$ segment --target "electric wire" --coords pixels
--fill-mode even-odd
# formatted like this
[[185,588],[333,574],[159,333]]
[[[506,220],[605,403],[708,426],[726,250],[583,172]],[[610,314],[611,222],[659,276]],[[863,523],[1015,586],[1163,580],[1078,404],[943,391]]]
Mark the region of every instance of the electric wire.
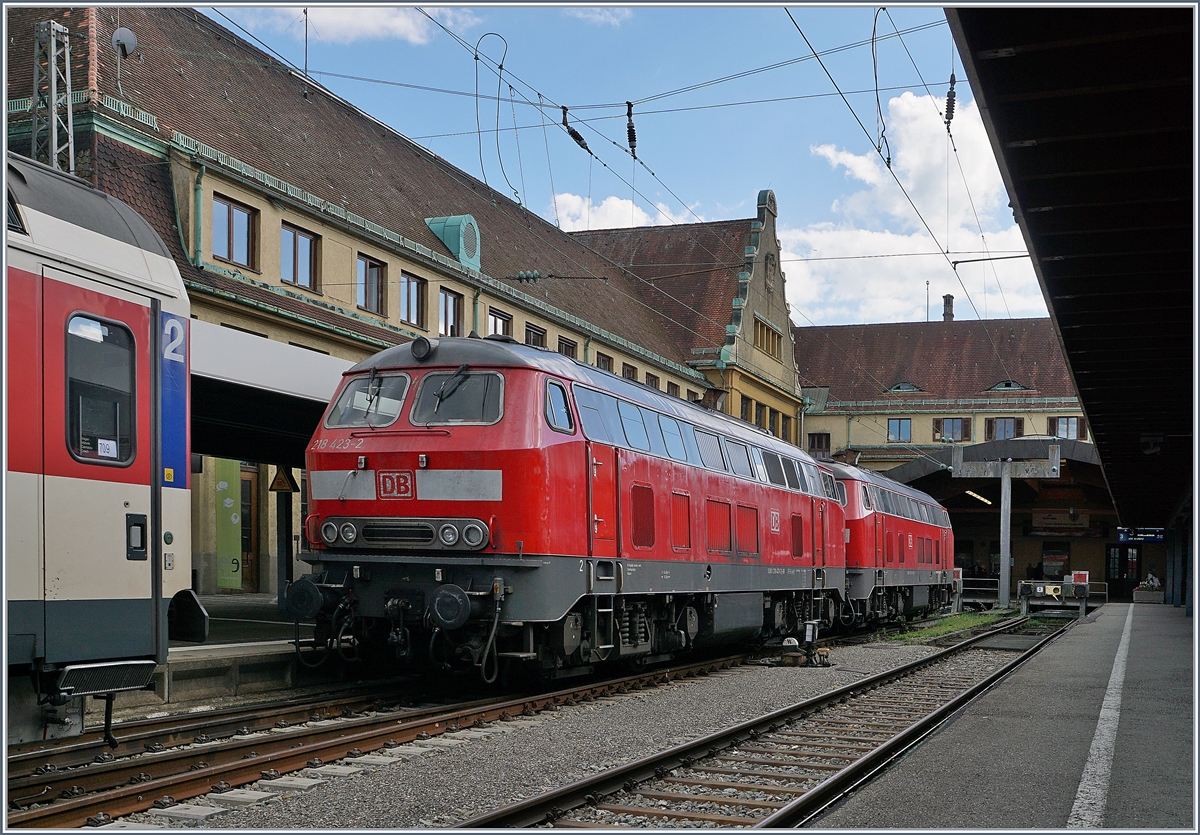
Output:
[[[942,245],[938,242],[935,234],[923,216],[896,173],[888,165],[888,170],[892,177],[921,222],[926,231],[937,246],[942,250]],[[968,301],[971,305],[978,318],[982,318],[968,290],[947,256],[946,260],[951,267]],[[813,54],[818,55],[801,28],[789,11],[785,6],[785,12]],[[1005,373],[1006,379],[1010,379],[1005,364],[988,330],[984,328],[993,350]],[[862,131],[870,140],[870,135],[849,102],[842,96],[844,102]],[[835,88],[840,91],[836,82],[824,63],[818,56],[818,62]]]

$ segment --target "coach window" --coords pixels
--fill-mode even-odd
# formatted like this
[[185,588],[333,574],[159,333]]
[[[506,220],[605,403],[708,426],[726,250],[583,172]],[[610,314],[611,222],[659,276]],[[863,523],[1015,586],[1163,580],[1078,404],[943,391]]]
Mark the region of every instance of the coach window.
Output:
[[360,253],[357,259],[356,286],[356,299],[358,307],[373,313],[380,314],[385,313],[384,300],[385,276],[385,265],[381,262]]
[[257,211],[218,195],[214,195],[212,207],[212,251],[215,258],[252,269],[256,263],[255,239],[257,222]]
[[495,335],[512,336],[513,323],[511,314],[489,306],[488,321],[488,335]]
[[681,461],[687,461],[687,454],[679,424],[674,419],[660,415],[658,419],[665,443],[668,455],[672,458]]
[[363,375],[355,378],[348,383],[331,409],[324,423],[328,427],[358,427],[365,426],[376,428],[389,425],[394,422],[399,414],[409,383],[408,375]]
[[728,454],[730,464],[734,473],[745,477],[754,478],[754,472],[750,462],[748,451],[746,445],[736,442],[726,440],[726,450]]
[[650,451],[650,445],[645,426],[643,422],[641,413],[637,407],[623,401],[617,401],[618,409],[627,440],[630,446],[641,451]]
[[786,483],[783,467],[781,463],[780,456],[774,453],[766,451],[762,451],[762,457],[767,473],[768,479],[772,484],[783,487]]
[[68,321],[66,353],[67,381],[68,446],[73,456],[80,461],[126,466],[135,458],[135,375],[134,340],[129,330],[120,325],[77,315]]
[[565,389],[560,383],[552,380],[547,382],[545,410],[547,419],[551,427],[556,430],[568,434],[574,434],[573,420],[571,414]]
[[710,469],[725,471],[726,467],[724,457],[721,450],[717,436],[700,430],[696,430],[696,438],[703,464]]
[[317,237],[298,228],[284,224],[281,228],[281,245],[280,272],[282,281],[309,290],[316,290]]

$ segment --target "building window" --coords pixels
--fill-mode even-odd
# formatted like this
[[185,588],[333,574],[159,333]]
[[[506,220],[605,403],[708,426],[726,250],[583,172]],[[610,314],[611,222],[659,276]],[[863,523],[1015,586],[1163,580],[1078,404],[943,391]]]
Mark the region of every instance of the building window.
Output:
[[611,372],[613,369],[613,358],[600,352],[596,352],[596,366],[602,370]]
[[281,228],[281,281],[311,290],[316,289],[316,253],[317,239],[314,235],[284,224]]
[[573,359],[577,359],[577,343],[563,337],[559,337],[558,344],[558,352],[563,355]]
[[767,408],[763,403],[755,403],[755,415],[754,424],[760,427],[766,428]]
[[985,441],[1000,440],[1022,437],[1024,433],[1024,418],[1013,418],[985,418]]
[[1047,434],[1057,438],[1068,439],[1087,440],[1088,435],[1087,430],[1086,419],[1079,417],[1049,417],[1048,421]]
[[686,391],[688,401],[694,403],[699,403],[702,398],[699,392],[690,389]]
[[933,423],[933,441],[970,441],[972,420],[968,418],[934,418]]
[[463,296],[441,287],[439,295],[439,332],[440,336],[458,337],[462,336],[463,320]]
[[385,314],[384,297],[385,275],[385,265],[367,256],[360,254],[357,260],[356,291],[357,297],[357,303],[360,308],[379,314]]
[[767,427],[769,432],[773,435],[778,435],[778,421],[779,413],[773,409],[769,409],[768,418],[768,423]]
[[212,213],[212,235],[213,257],[253,269],[256,261],[255,242],[257,215],[255,210],[214,194]]
[[676,398],[680,397],[680,388],[678,384],[673,382],[667,382],[666,389],[667,394]]
[[888,419],[888,435],[887,439],[889,443],[906,443],[911,442],[911,419]]
[[656,389],[660,389],[660,380],[658,376],[647,372],[644,381],[646,386]]
[[742,394],[740,408],[740,419],[748,423],[751,421],[752,417],[754,401],[750,398]]
[[636,382],[638,378],[637,370],[635,366],[627,363],[623,363],[622,368],[622,377]]
[[423,329],[426,321],[425,308],[425,295],[426,281],[420,278],[402,273],[399,284],[399,301],[400,309],[399,314],[401,321],[414,325]]
[[497,309],[489,307],[488,322],[488,335],[495,335],[512,336],[512,315]]
[[525,331],[525,344],[532,346],[546,348],[546,340],[547,334],[546,330],[537,326],[527,323]]
[[774,328],[756,317],[754,324],[754,333],[755,347],[767,353],[777,360],[781,359],[782,353],[782,334]]
[[830,452],[830,433],[808,433],[808,452],[814,457],[828,457]]
[[787,442],[792,443],[792,420],[791,416],[780,414],[780,437]]

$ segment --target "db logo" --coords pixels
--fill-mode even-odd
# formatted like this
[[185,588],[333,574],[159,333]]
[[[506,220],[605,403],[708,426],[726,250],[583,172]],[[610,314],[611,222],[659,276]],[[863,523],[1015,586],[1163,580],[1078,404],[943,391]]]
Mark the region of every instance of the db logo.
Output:
[[770,511],[770,528],[773,533],[779,533],[781,529],[781,520],[779,511],[774,509]]
[[377,475],[379,498],[384,499],[414,499],[413,471],[380,471]]

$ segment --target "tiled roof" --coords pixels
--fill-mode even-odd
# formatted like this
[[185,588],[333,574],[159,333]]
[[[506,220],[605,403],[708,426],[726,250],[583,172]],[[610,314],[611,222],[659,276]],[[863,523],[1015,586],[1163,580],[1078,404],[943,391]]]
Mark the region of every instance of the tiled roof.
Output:
[[[1050,318],[801,327],[793,327],[797,368],[803,386],[829,386],[829,401],[902,401],[936,398],[964,399],[988,397],[1071,398],[1076,396]],[[1019,384],[1026,389],[1008,392],[988,391],[1007,379]],[[901,383],[914,384],[920,390],[896,395],[888,390]]]
[[[500,280],[524,270],[566,277],[530,284],[508,283],[532,296],[681,365],[690,358],[652,302],[641,296],[639,281],[538,216],[320,88],[286,66],[190,8],[122,7],[120,24],[138,35],[138,52],[121,63],[121,97],[116,84],[113,51],[107,46],[116,24],[112,9],[101,7],[96,14],[100,93],[118,98],[157,117],[157,137],[169,143],[175,130],[441,254],[447,247],[428,229],[424,218],[471,214],[480,225],[482,272]],[[30,95],[33,22],[53,18],[85,33],[86,9],[9,9],[9,99]],[[73,41],[73,80],[76,90],[87,89],[86,40]],[[107,109],[102,112],[143,132],[155,132],[145,121]]]
[[732,302],[738,291],[738,274],[744,268],[746,247],[751,243],[751,219],[714,222],[572,232],[572,236],[609,260],[628,269],[660,291],[660,309],[669,320],[668,329],[678,343],[689,348],[713,348],[725,343],[725,327],[732,319]]

